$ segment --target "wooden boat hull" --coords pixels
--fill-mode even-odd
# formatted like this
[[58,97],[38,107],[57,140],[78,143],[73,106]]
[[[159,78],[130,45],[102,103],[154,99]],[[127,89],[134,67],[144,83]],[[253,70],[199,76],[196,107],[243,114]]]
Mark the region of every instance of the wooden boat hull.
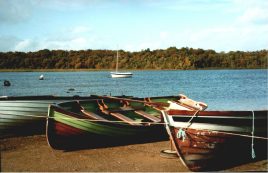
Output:
[[[126,107],[121,107],[118,105],[129,99],[122,100],[118,99],[110,101],[110,103],[106,96],[95,100],[76,102],[69,102],[51,105],[50,105],[47,122],[47,140],[50,146],[55,149],[65,149],[85,147],[101,147],[107,145],[113,145],[135,143],[164,140],[168,139],[165,131],[164,126],[161,120],[161,112],[157,110],[138,102],[128,103]],[[117,111],[107,114],[103,113],[109,110],[100,111],[97,105],[93,103],[104,101],[112,109]],[[106,119],[91,119],[85,116],[81,109],[89,111],[91,116],[93,113],[95,116],[104,118]],[[124,119],[119,120],[115,118],[121,118],[128,115],[128,118]],[[136,119],[135,121],[131,121],[129,118]],[[160,99],[158,96],[153,99]],[[152,116],[159,117],[157,118],[152,118]],[[166,101],[167,99],[161,98]],[[143,113],[143,116],[139,115]]]
[[69,100],[84,99],[89,99],[93,97],[81,97],[77,96],[71,97],[65,96],[67,97],[49,96],[22,96],[20,97],[0,97],[0,122],[1,138],[10,136],[25,135],[40,134],[45,133],[45,126],[47,114],[48,106],[49,104],[56,103]]
[[[249,111],[227,111],[223,112],[215,111],[204,111],[200,112],[194,117],[190,123],[189,122],[190,118],[194,115],[195,111],[187,111],[172,110],[165,112],[163,112],[165,121],[168,124],[166,128],[181,160],[191,171],[212,171],[221,170],[225,168],[258,159],[267,159],[267,111],[254,111],[254,123],[253,120],[253,112]],[[253,122],[254,124],[254,135],[262,138],[253,138],[253,143],[252,140]],[[252,143],[253,145],[254,153],[252,153]],[[254,160],[252,154],[257,156]],[[185,137],[183,134],[185,131]]]
[[135,126],[124,124],[109,122],[91,122],[87,120],[77,120],[72,117],[68,117],[63,112],[52,105],[50,108],[50,115],[52,114],[55,116],[47,121],[47,140],[50,146],[55,149],[74,149],[88,147],[104,147],[124,144],[145,142],[148,141],[157,141],[167,139],[167,136],[165,130],[162,125],[143,127]]

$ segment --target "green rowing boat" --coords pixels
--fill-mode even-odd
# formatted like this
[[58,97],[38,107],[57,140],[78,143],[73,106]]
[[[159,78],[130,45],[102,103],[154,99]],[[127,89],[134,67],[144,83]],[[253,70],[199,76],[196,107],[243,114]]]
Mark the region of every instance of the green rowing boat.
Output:
[[[162,115],[159,110],[164,110],[168,100],[175,100],[179,97],[172,96],[148,98],[147,99],[135,98],[135,100],[126,98],[118,98],[101,96],[97,99],[78,101],[71,101],[50,105],[47,122],[47,140],[50,146],[55,149],[70,149],[84,147],[100,147],[110,145],[137,143],[167,139],[167,135],[164,129]],[[149,102],[156,101],[153,105]]]

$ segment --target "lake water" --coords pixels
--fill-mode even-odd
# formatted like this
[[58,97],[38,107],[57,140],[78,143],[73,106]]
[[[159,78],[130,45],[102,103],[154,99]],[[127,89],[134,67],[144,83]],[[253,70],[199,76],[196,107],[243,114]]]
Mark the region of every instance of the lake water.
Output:
[[[129,78],[115,79],[110,77],[110,73],[107,71],[83,72],[0,72],[0,80],[1,84],[0,91],[0,95],[14,96],[37,95],[46,95],[69,96],[77,95],[86,96],[91,94],[106,95],[129,95],[141,97],[175,95],[182,93],[195,100],[207,103],[209,110],[247,110],[268,109],[268,87],[267,68],[260,70],[198,70],[176,71],[133,71],[133,77]],[[6,79],[11,82],[11,87],[4,87],[2,82]],[[39,80],[40,74],[44,74],[45,80]],[[71,91],[68,89],[75,89]]]

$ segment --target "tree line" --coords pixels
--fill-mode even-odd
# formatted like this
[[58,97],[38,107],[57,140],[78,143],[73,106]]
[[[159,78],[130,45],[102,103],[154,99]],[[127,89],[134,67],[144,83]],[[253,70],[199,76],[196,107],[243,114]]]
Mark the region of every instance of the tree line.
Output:
[[[222,52],[218,53],[213,50],[196,49],[185,47],[179,49],[175,47],[169,47],[171,48],[154,50],[147,49],[137,52],[130,52],[122,50],[119,50],[120,57],[119,58],[119,69],[158,69],[156,70],[164,69],[202,69],[213,68],[222,69],[238,69],[261,68],[267,68],[268,50],[253,51],[249,52],[238,51]],[[64,50],[51,50],[46,49],[33,52],[0,52],[0,69],[114,69],[116,64],[116,51],[110,50],[90,50],[92,49],[75,51],[71,50],[70,51]]]

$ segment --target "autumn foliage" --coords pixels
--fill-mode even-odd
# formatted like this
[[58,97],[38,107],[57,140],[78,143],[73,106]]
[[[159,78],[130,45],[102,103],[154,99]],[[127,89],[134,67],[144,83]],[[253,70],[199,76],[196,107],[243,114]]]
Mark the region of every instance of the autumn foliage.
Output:
[[[197,69],[204,69],[211,68],[224,69],[229,68],[233,69],[262,68],[267,68],[268,50],[263,50],[250,52],[236,51],[232,51],[227,53],[223,52],[218,53],[213,50],[208,50],[188,48],[182,48],[178,49],[175,47],[171,47],[164,50],[160,49],[151,51],[149,48],[138,52],[131,52],[120,50],[119,67],[121,69]],[[78,50],[80,51],[52,50],[45,49],[35,52],[0,52],[0,69],[114,69],[116,61],[116,51],[108,50]]]

